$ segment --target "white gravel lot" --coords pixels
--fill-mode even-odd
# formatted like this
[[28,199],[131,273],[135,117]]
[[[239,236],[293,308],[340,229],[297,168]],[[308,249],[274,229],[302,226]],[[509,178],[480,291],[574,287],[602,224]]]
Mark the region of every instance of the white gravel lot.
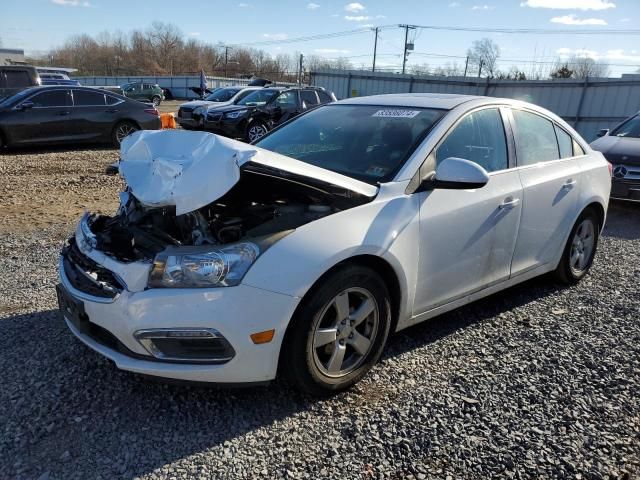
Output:
[[320,401],[297,393],[280,383],[264,388],[229,390],[168,385],[117,370],[110,362],[80,344],[67,329],[56,310],[55,293],[57,252],[83,208],[114,210],[121,181],[103,174],[104,167],[118,157],[114,150],[51,150],[14,151],[0,156],[0,396],[0,479],[176,479],[297,478],[322,479],[414,478],[421,479],[487,478],[640,479],[640,205],[613,204],[592,273],[578,286],[565,289],[542,277],[392,336],[382,360],[362,383],[351,391]]

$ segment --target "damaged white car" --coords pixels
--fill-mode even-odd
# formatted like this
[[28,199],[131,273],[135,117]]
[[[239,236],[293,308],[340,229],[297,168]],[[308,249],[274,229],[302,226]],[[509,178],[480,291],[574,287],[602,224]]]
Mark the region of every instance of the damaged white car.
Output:
[[128,186],[115,216],[85,215],[60,255],[59,305],[69,327],[78,338],[125,370],[174,379],[227,384],[268,382],[281,373],[302,389],[315,393],[345,389],[361,379],[380,357],[388,334],[551,270],[566,282],[578,282],[590,269],[604,222],[611,181],[607,162],[558,117],[538,107],[517,101],[464,96],[424,94],[363,97],[320,107],[271,132],[253,146],[201,132],[139,131],[123,141],[119,169]]

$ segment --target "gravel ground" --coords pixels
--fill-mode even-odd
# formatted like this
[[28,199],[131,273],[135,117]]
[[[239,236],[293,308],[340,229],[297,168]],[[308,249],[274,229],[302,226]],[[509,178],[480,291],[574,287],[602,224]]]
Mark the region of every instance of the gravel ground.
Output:
[[[379,478],[454,479],[518,478],[631,479],[640,477],[640,206],[613,204],[593,271],[578,287],[561,288],[544,278],[531,281],[393,336],[382,360],[363,382],[348,392],[323,401],[303,396],[278,383],[266,388],[227,390],[166,385],[120,371],[74,339],[57,314],[54,290],[57,252],[82,206],[112,210],[119,183],[100,172],[117,155],[111,150],[23,152],[0,156],[0,189],[7,193],[0,200],[3,221],[0,237],[0,327],[0,478],[22,479],[299,478]],[[20,204],[30,220],[5,215],[5,209]],[[46,212],[59,206],[53,218]]]

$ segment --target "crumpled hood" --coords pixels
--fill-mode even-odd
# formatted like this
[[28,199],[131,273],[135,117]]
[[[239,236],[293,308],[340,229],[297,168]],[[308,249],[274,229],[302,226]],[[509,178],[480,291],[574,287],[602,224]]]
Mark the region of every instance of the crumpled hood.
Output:
[[378,188],[358,180],[241,142],[205,132],[170,130],[140,130],[123,139],[121,147],[119,170],[134,196],[146,207],[175,206],[177,215],[197,210],[221,197],[231,189],[240,179],[240,167],[249,162],[334,185],[372,198],[377,194]]

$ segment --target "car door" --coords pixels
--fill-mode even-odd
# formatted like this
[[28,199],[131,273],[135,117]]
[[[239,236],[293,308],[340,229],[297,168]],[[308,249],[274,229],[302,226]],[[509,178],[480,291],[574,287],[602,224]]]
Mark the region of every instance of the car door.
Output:
[[300,113],[300,104],[297,90],[288,90],[279,94],[274,100],[271,112],[271,118],[272,126],[276,126],[293,118]]
[[509,278],[511,261],[515,246],[521,212],[522,188],[518,173],[513,167],[513,153],[509,125],[504,123],[505,113],[498,107],[483,108],[468,113],[457,122],[426,160],[431,163],[427,170],[434,170],[440,162],[451,157],[462,158],[477,163],[488,172],[489,180],[484,187],[470,190],[436,189],[420,193],[420,227],[418,261],[419,269],[413,314],[420,314]]
[[14,108],[14,120],[11,134],[13,143],[51,142],[66,140],[71,132],[70,124],[70,117],[72,108],[70,91],[66,89],[57,89],[40,92],[24,100]]
[[[523,186],[523,199],[522,216],[512,266],[512,274],[516,275],[550,262],[555,259],[563,248],[567,237],[575,219],[579,194],[580,168],[571,148],[567,148],[567,133],[557,127],[551,120],[532,111],[521,109],[511,109],[517,161],[517,170]],[[558,142],[559,135],[562,140],[563,150],[561,154]]]
[[107,94],[103,91],[93,91],[81,89],[72,89],[73,108],[71,115],[71,130],[70,137],[79,140],[86,140],[109,139],[115,116],[115,108],[106,105],[106,100]]

